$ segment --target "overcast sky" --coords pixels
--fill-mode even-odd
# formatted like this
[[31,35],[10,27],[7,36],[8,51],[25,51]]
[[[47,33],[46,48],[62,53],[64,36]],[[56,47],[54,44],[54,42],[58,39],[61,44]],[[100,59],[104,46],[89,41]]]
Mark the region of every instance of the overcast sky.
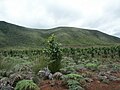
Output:
[[96,29],[101,31],[112,35],[116,35],[120,37],[120,0],[0,0],[0,21],[5,21],[16,24],[32,28],[51,28],[61,26],[67,26],[85,28]]

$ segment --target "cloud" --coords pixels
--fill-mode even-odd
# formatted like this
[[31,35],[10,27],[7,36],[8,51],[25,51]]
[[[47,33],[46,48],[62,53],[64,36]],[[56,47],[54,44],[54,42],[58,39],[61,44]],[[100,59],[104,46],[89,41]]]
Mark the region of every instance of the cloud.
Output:
[[70,26],[84,28],[96,29],[101,31],[112,35],[116,33],[120,33],[120,29],[119,31],[120,25],[120,4],[119,6],[120,0],[33,0],[0,0],[0,20],[3,20],[12,23],[33,28],[50,28],[60,26]]

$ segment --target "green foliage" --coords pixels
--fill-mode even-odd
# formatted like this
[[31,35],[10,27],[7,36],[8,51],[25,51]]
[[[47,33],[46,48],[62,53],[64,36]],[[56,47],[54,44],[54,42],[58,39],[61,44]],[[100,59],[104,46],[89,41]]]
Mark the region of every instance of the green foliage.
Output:
[[55,40],[55,35],[54,34],[48,38],[48,45],[46,53],[47,53],[48,57],[50,57],[50,61],[51,63],[49,65],[49,69],[50,69],[52,73],[54,73],[60,70],[61,66],[61,62],[62,56],[61,50],[59,45]]
[[68,85],[69,89],[70,90],[85,90],[81,87],[82,83],[81,81],[85,80],[84,79],[81,75],[75,74],[68,74],[63,76],[63,81]]
[[9,70],[17,69],[18,65],[20,69],[21,68],[23,67],[21,66],[27,66],[28,65],[30,67],[31,62],[23,59],[22,58],[12,57],[3,57],[2,55],[2,58],[0,60],[1,61],[0,66],[1,71],[2,69],[10,71]]
[[67,74],[71,73],[75,73],[76,72],[75,69],[76,64],[73,59],[68,57],[64,57],[61,61],[61,66],[62,68],[60,70],[61,72]]
[[78,74],[66,74],[68,75],[64,75],[64,80],[68,80],[71,79],[76,80],[80,80],[84,78],[80,75]]
[[44,67],[48,67],[46,66],[50,63],[49,62],[48,58],[43,55],[43,56],[36,57],[33,64],[32,68],[35,73],[36,74],[37,74],[39,70],[43,69]]
[[84,66],[87,66],[85,67],[91,70],[97,70],[98,69],[98,65],[95,63],[88,63]]
[[31,66],[32,68],[31,63],[32,62],[25,62],[27,63],[23,63],[17,64],[15,65],[12,70],[15,72],[27,72],[31,71]]
[[69,89],[70,90],[83,90],[85,89],[81,87],[79,82],[75,80],[68,80],[67,82]]
[[33,82],[32,80],[22,80],[18,82],[15,88],[15,90],[39,90],[38,86],[34,83]]
[[13,64],[14,61],[13,58],[7,57],[8,58],[3,57],[1,58],[0,59],[1,63],[0,61],[0,67],[1,71],[2,69],[6,70],[10,70],[13,66],[14,62]]

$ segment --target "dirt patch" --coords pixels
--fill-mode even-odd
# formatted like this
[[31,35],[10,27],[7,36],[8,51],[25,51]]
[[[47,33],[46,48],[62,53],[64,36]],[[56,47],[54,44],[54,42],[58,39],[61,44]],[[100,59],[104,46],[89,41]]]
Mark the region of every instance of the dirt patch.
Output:
[[110,82],[109,84],[101,83],[102,82],[95,80],[97,81],[94,81],[86,86],[86,90],[120,90],[120,81],[118,81]]
[[68,90],[67,87],[63,86],[63,84],[61,80],[54,80],[56,81],[48,80],[44,80],[46,81],[42,81],[40,84],[40,90]]

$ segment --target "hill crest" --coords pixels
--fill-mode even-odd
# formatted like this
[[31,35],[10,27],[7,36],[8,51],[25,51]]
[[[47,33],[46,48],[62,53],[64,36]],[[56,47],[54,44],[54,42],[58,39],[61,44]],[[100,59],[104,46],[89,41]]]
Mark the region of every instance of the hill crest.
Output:
[[58,42],[62,43],[62,45],[67,46],[74,46],[72,45],[79,46],[87,46],[100,45],[104,45],[119,44],[120,42],[120,38],[115,37],[101,32],[96,30],[92,30],[79,28],[71,27],[59,27],[48,29],[36,29],[28,28],[20,26],[14,24],[8,23],[4,21],[0,21],[0,48],[7,47],[38,47],[43,46],[44,41],[52,34],[54,33]]

